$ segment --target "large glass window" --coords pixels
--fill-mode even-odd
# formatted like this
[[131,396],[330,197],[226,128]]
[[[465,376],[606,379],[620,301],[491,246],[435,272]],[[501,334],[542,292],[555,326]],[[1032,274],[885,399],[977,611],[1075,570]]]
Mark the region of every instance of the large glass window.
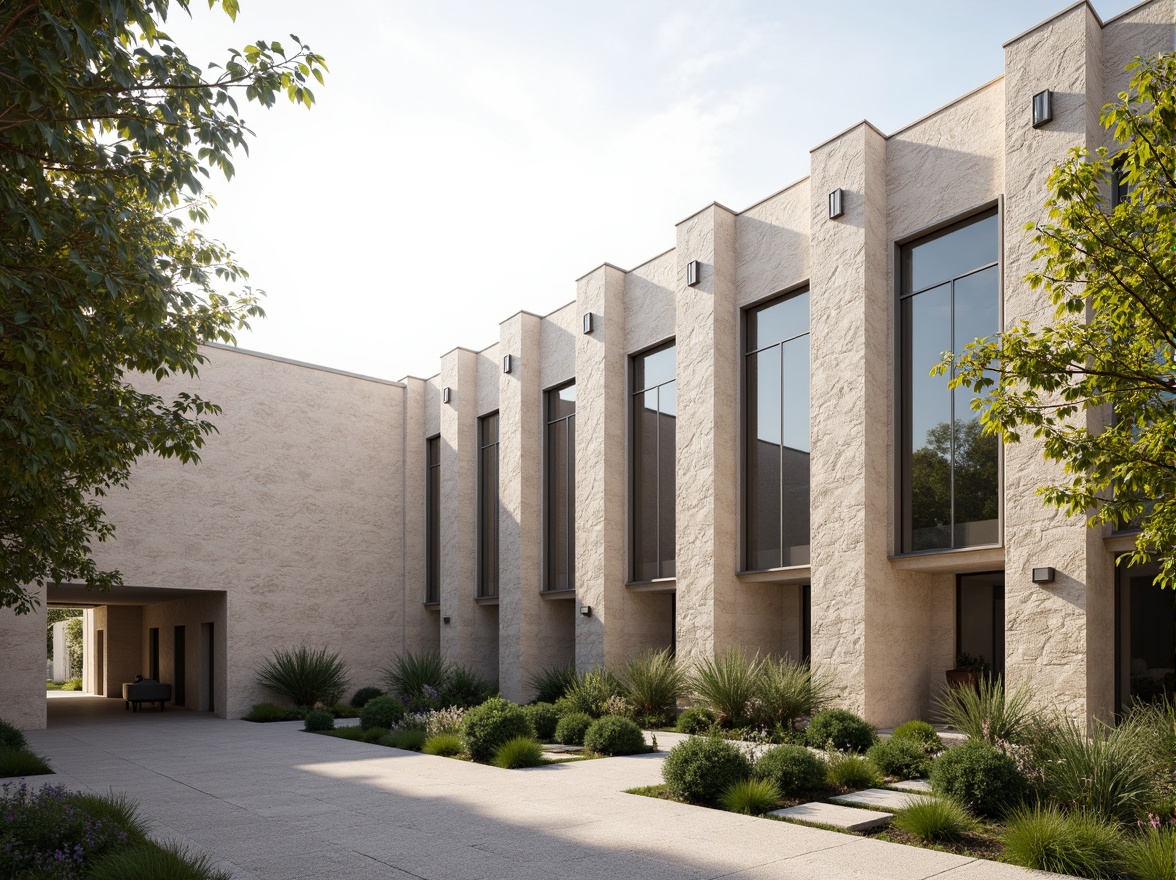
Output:
[[810,410],[809,293],[805,291],[752,310],[747,315],[745,367],[747,396],[746,451],[746,569],[761,570],[808,563],[810,538]]
[[903,551],[958,548],[999,543],[999,443],[995,436],[982,434],[979,414],[970,408],[975,393],[966,388],[948,389],[949,377],[929,375],[946,351],[962,352],[970,341],[999,331],[998,216],[993,211],[902,248],[901,352],[902,360],[902,438]]
[[479,513],[478,584],[477,597],[482,598],[496,597],[498,593],[499,561],[499,471],[498,467],[499,417],[497,412],[478,419],[479,460]]
[[441,477],[441,438],[437,436],[426,440],[427,473],[426,482],[426,576],[425,603],[434,603],[439,601],[440,568],[440,499]]
[[959,575],[957,579],[956,632],[957,666],[981,660],[993,676],[1002,676],[1004,672],[1005,640],[1004,572]]
[[673,344],[633,358],[633,387],[632,408],[633,441],[632,542],[633,580],[644,581],[675,576],[676,356]]
[[1119,566],[1117,573],[1118,614],[1116,639],[1117,655],[1117,691],[1121,709],[1126,710],[1134,703],[1170,700],[1176,693],[1176,591],[1161,588],[1153,583],[1159,567],[1154,563],[1140,566]]
[[546,575],[545,588],[549,590],[565,590],[574,588],[575,527],[575,418],[576,402],[575,383],[546,392]]

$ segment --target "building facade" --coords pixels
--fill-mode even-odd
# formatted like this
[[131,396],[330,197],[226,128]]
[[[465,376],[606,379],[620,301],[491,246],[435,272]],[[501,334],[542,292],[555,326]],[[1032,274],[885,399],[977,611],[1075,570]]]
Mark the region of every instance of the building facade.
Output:
[[[676,247],[628,271],[605,264],[577,280],[575,301],[544,317],[521,311],[501,323],[498,343],[480,352],[455,347],[432,377],[385,382],[230,349],[210,348],[197,387],[225,411],[198,468],[145,459],[127,490],[108,499],[119,538],[97,548],[101,563],[121,568],[128,586],[107,597],[55,585],[46,602],[89,606],[87,690],[118,697],[121,682],[151,671],[183,692],[183,705],[235,717],[269,696],[255,684],[256,668],[272,649],[308,642],[343,652],[358,688],[402,651],[432,648],[498,682],[505,697],[526,700],[531,673],[555,665],[613,666],[642,651],[670,647],[686,662],[728,649],[807,658],[836,682],[837,703],[883,726],[925,716],[960,653],[973,655],[1076,718],[1108,717],[1134,694],[1172,678],[1176,612],[1145,571],[1115,568],[1134,536],[1097,530],[1043,505],[1034,490],[1057,475],[1032,441],[1008,447],[980,434],[967,394],[927,375],[942,353],[1022,319],[1041,321],[1051,312],[1025,283],[1034,248],[1024,226],[1041,218],[1047,174],[1073,148],[1109,145],[1098,112],[1126,85],[1131,57],[1173,50],[1173,3],[1150,0],[1107,22],[1082,2],[1005,44],[1004,75],[889,136],[864,121],[812,149],[810,175],[740,212],[713,203],[676,225]],[[44,617],[0,612],[0,705],[23,726],[44,726]],[[1033,96],[1049,91],[1053,118],[1035,126]]]

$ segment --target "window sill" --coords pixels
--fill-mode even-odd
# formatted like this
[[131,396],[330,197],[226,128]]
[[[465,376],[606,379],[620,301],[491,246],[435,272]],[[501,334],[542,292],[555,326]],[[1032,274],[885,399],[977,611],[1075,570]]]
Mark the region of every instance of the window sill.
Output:
[[539,594],[545,599],[553,601],[560,600],[575,599],[577,591],[573,588],[569,589],[543,590]]
[[1134,551],[1137,547],[1137,543],[1140,532],[1136,531],[1121,531],[1112,533],[1104,537],[1104,546],[1107,551],[1118,553],[1129,552]]
[[811,582],[811,565],[806,564],[763,570],[740,571],[735,573],[737,578],[744,583],[795,584],[803,584]]
[[495,606],[499,605],[499,596],[489,596],[487,597],[475,597],[475,603],[479,605],[490,606]]
[[426,601],[423,603],[423,607],[430,610],[439,610],[440,606],[439,600],[437,601]]
[[901,570],[952,573],[962,573],[1004,569],[1005,563],[1005,551],[1001,544],[981,547],[944,550],[923,551],[887,556],[894,568]]
[[676,577],[662,578],[647,581],[634,581],[626,582],[625,586],[634,592],[674,592],[676,589]]

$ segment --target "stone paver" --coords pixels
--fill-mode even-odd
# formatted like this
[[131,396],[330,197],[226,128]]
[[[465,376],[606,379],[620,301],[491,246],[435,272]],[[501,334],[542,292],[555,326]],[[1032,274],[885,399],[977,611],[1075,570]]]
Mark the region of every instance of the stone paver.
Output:
[[901,792],[874,788],[832,797],[830,801],[839,804],[863,805],[869,807],[894,811],[902,809],[916,802],[924,802],[932,799],[929,795]]
[[906,780],[899,782],[893,783],[890,787],[898,790],[919,793],[930,794],[932,790],[929,780],[920,779],[918,780]]
[[821,802],[812,802],[770,812],[768,815],[780,818],[831,826],[852,831],[864,831],[890,824],[893,818],[891,813],[881,812]]
[[[627,880],[709,880],[721,877],[784,880],[833,877],[864,880],[1024,880],[1031,872],[978,860],[820,829],[626,794],[623,789],[660,783],[663,753],[569,763],[512,771],[300,732],[300,722],[259,725],[173,709],[160,713],[123,713],[121,701],[92,698],[49,702],[50,729],[27,732],[31,746],[48,758],[59,774],[41,779],[79,789],[123,792],[135,799],[157,838],[174,840],[209,855],[237,880],[296,880],[327,877],[343,880],[473,880],[623,877]],[[666,750],[683,736],[658,733],[659,746]]]

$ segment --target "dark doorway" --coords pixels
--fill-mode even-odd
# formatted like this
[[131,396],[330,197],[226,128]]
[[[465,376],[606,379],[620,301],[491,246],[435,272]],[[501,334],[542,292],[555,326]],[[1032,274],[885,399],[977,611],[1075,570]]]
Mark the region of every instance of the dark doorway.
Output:
[[160,653],[159,638],[160,632],[159,628],[149,628],[149,661],[148,678],[155,681],[160,681]]
[[1123,711],[1136,702],[1157,701],[1176,693],[1176,591],[1160,588],[1153,583],[1158,570],[1155,564],[1117,569],[1116,683],[1117,701]]
[[1003,676],[1005,665],[1005,633],[1004,572],[959,575],[957,579],[956,624],[956,644],[957,662],[964,660],[963,655],[984,660],[993,676]]
[[800,633],[800,645],[801,661],[807,663],[811,662],[811,585],[801,586],[801,610]]
[[186,706],[186,672],[185,668],[186,656],[186,635],[184,626],[174,626],[174,673],[173,677],[174,687],[174,706]]
[[201,710],[215,712],[214,658],[215,654],[214,627],[213,622],[201,623],[201,665],[203,673],[203,687],[205,692],[202,696],[200,703]]
[[95,694],[103,697],[106,693],[105,676],[105,631],[100,629],[96,631],[95,662]]

